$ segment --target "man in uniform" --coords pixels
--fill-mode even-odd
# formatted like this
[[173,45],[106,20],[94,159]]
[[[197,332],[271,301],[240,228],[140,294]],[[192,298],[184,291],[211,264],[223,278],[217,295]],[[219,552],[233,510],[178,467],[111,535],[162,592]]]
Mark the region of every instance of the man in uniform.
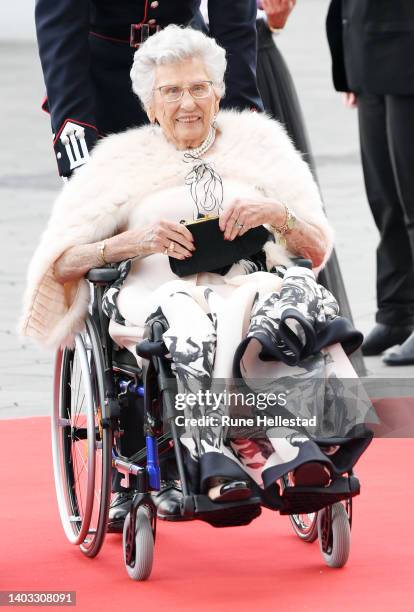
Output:
[[[199,10],[200,0],[67,0],[37,0],[35,12],[39,51],[47,93],[43,106],[50,114],[53,134],[53,143],[59,174],[66,180],[76,168],[87,162],[90,151],[100,137],[146,123],[147,117],[131,87],[130,73],[134,52],[145,39],[170,23],[207,30]],[[263,110],[256,83],[256,0],[208,0],[209,32],[226,51],[228,63],[226,78],[226,94],[221,106],[241,109]],[[131,492],[122,488],[119,475],[114,471],[112,489],[118,494],[111,506],[109,527],[113,532],[121,529],[124,518],[130,506]],[[169,480],[155,498],[161,518],[178,516],[181,493],[174,480]],[[171,469],[166,469],[168,457],[162,468],[164,479],[172,475]],[[124,439],[127,447],[132,441]],[[130,431],[135,429],[130,422]]]
[[[67,177],[79,166],[87,161],[90,151],[97,139],[110,133],[116,133],[147,122],[147,118],[132,90],[129,74],[136,48],[149,36],[171,23],[205,28],[199,9],[200,0],[63,0],[36,0],[35,16],[39,51],[47,93],[43,109],[50,111],[53,135],[53,144],[60,176]],[[256,83],[256,0],[209,0],[208,5],[211,35],[226,50],[228,62],[226,80],[227,92],[221,107],[262,109]]]

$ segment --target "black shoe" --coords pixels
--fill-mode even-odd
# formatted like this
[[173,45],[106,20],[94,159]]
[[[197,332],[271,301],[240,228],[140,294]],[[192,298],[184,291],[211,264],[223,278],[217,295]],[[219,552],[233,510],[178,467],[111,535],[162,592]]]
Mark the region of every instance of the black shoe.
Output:
[[131,507],[135,492],[135,490],[116,493],[111,503],[109,511],[107,533],[122,533],[125,519]]
[[408,338],[413,330],[412,326],[393,326],[377,323],[366,338],[362,346],[362,353],[366,356],[371,356],[378,355],[387,349],[403,342]]
[[233,480],[235,481],[228,481],[222,484],[218,484],[210,489],[208,494],[212,502],[218,503],[225,502],[242,501],[250,498],[252,493],[250,487],[246,481]]
[[180,512],[182,497],[183,499],[182,491],[178,481],[174,480],[167,481],[161,481],[161,488],[159,492],[152,492],[152,498],[157,509],[157,517],[162,520],[175,521],[189,520],[181,516],[181,510]]
[[413,365],[414,363],[414,332],[405,340],[405,342],[399,346],[395,346],[387,352],[383,358],[383,362],[388,365],[392,366]]

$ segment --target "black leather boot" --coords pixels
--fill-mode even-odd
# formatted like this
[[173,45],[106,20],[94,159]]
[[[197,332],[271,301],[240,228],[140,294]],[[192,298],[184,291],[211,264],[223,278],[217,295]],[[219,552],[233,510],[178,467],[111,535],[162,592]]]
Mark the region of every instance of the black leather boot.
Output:
[[134,489],[129,491],[121,492],[116,493],[111,503],[109,512],[107,533],[122,533],[125,518],[131,508],[132,502],[135,493]]
[[153,492],[152,496],[154,503],[157,508],[157,517],[162,520],[177,521],[188,520],[181,516],[180,508],[182,497],[182,491],[178,480],[165,480],[161,482],[161,488],[159,492]]
[[387,349],[397,344],[400,344],[408,338],[413,330],[413,326],[393,326],[377,323],[365,339],[361,349],[364,356],[371,356],[378,355]]
[[414,365],[414,332],[399,346],[397,346],[388,351],[383,358],[383,362],[391,366]]

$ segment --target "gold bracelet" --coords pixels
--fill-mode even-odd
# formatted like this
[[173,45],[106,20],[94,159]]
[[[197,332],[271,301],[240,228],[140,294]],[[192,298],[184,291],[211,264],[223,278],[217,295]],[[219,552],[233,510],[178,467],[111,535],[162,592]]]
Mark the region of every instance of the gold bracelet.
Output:
[[286,240],[284,236],[292,230],[296,224],[297,218],[294,212],[292,211],[284,204],[285,212],[285,217],[284,221],[282,225],[277,227],[271,224],[270,226],[274,232],[278,234],[278,243],[283,246],[286,246]]
[[279,234],[287,233],[284,231],[286,227],[288,219],[289,211],[288,207],[284,204],[283,204],[285,211],[285,216],[283,224],[281,226],[277,226],[270,224],[270,226],[274,232],[281,233]]
[[109,262],[105,259],[105,255],[106,239],[105,239],[97,245],[99,255],[101,259],[102,263],[102,265],[107,265]]

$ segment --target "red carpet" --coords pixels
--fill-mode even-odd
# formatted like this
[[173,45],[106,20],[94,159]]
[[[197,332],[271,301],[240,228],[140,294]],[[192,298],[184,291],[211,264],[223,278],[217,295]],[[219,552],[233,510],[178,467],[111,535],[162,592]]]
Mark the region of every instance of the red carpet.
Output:
[[78,549],[67,542],[60,524],[55,499],[50,451],[49,418],[33,418],[20,420],[0,421],[1,442],[0,463],[2,505],[1,516],[1,545],[0,590],[76,590],[78,610],[163,610],[223,612],[259,610],[279,611],[292,610],[331,611],[340,610],[412,611],[414,607],[414,531],[411,519],[414,505],[414,441],[410,439],[376,439],[356,468],[362,484],[362,495],[355,500],[351,555],[347,566],[340,570],[330,569],[324,564],[316,542],[310,545],[300,542],[291,530],[288,518],[267,511],[249,527],[216,529],[202,523],[168,524],[159,522],[153,573],[148,583],[135,583],[128,578],[123,565],[120,535],[109,535],[100,554],[95,560],[86,559]]

